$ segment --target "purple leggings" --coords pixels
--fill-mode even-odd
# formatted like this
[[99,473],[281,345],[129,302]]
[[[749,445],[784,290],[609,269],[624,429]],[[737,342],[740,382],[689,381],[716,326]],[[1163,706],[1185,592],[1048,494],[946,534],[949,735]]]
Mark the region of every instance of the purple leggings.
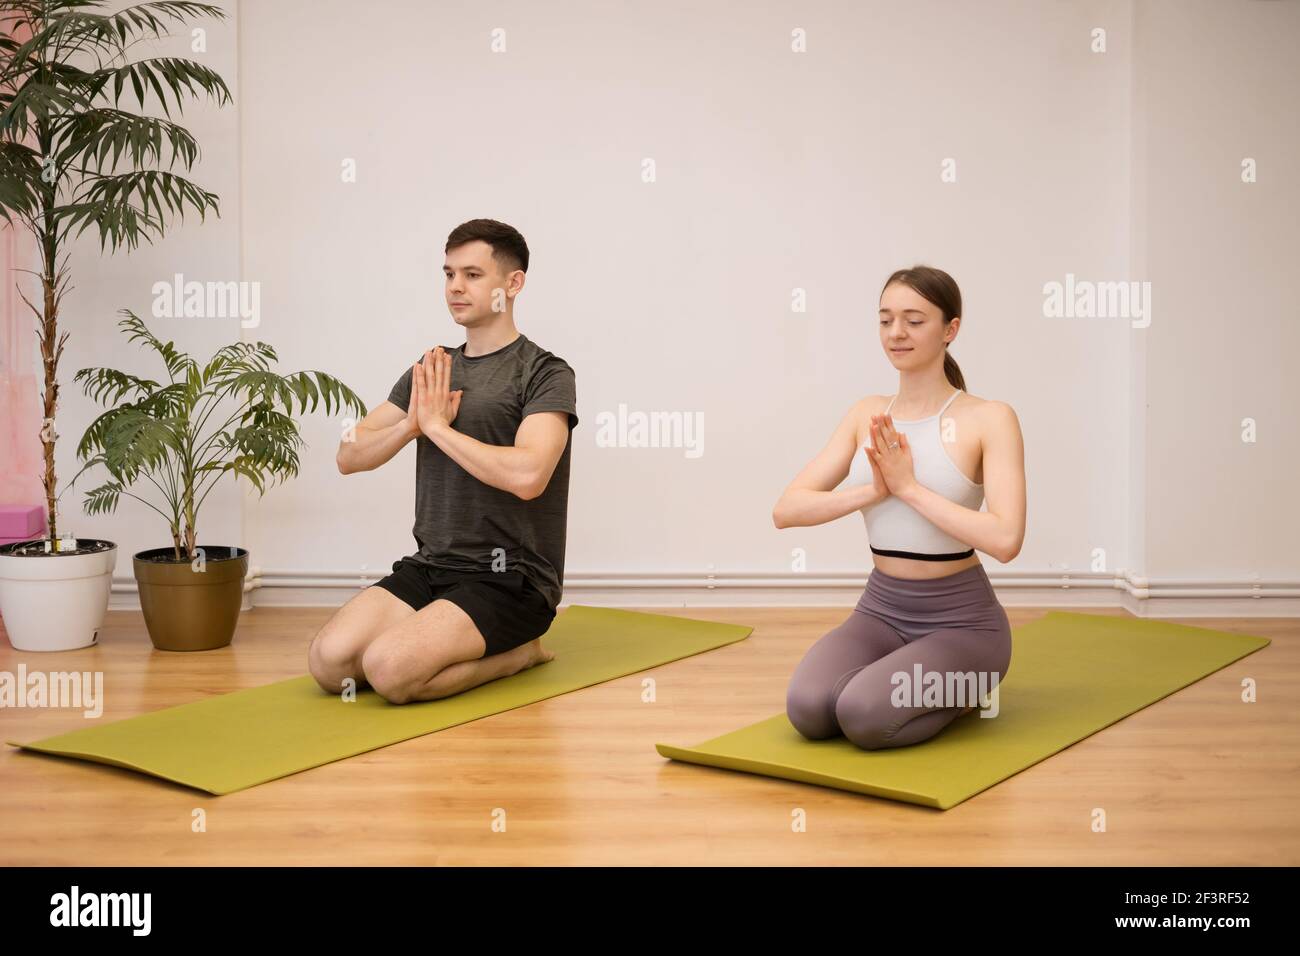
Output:
[[791,678],[787,695],[787,717],[804,737],[822,739],[842,734],[859,747],[870,750],[911,745],[933,737],[970,706],[981,706],[974,689],[986,694],[1007,674],[1012,648],[1010,624],[981,564],[929,581],[900,578],[873,569],[861,599],[847,620],[820,638],[804,656]]

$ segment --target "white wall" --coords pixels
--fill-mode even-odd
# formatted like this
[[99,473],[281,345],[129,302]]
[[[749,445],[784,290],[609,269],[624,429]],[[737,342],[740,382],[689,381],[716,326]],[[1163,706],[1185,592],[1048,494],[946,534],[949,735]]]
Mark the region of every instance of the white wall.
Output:
[[[952,349],[974,394],[1011,403],[1025,431],[1030,521],[1023,551],[1009,567],[984,559],[1005,603],[1125,603],[1139,613],[1296,612],[1295,510],[1286,486],[1299,461],[1282,378],[1297,338],[1295,306],[1283,285],[1298,247],[1295,103],[1300,7],[1263,0],[1068,4],[1020,2],[661,4],[375,3],[362,30],[355,3],[246,0],[239,4],[239,108],[189,122],[204,144],[224,220],[170,241],[138,275],[198,272],[228,278],[239,232],[241,277],[262,283],[262,325],[250,333],[280,350],[283,369],[320,368],[339,376],[374,405],[425,346],[462,340],[442,303],[440,268],[447,231],[469,217],[498,217],[523,231],[534,257],[515,317],[521,330],[576,368],[580,419],[572,461],[566,601],[585,603],[851,603],[871,564],[859,516],[814,529],[774,530],[769,511],[781,491],[860,395],[895,392],[897,380],[880,348],[873,318],[881,283],[893,269],[923,261],[953,273],[965,297],[963,330]],[[308,416],[302,476],[245,507],[259,603],[339,603],[349,591],[319,588],[333,574],[372,576],[412,549],[413,451],[374,473],[341,477],[333,465],[340,421]],[[1044,318],[1042,285],[1070,274],[1095,281],[1151,280],[1154,322]],[[704,413],[706,452],[596,447],[597,415],[619,407]],[[1143,593],[1140,578],[1212,579],[1228,592],[1255,572],[1292,582],[1276,602],[1214,601],[1179,588]],[[116,260],[87,282],[105,314],[137,293],[139,279]],[[235,495],[209,504],[204,530],[234,535],[240,512]],[[121,517],[93,524],[129,549],[158,539],[156,527],[140,534]],[[177,332],[217,343],[239,333],[216,325]],[[1259,158],[1260,182],[1239,182],[1241,157]],[[1241,418],[1259,421],[1259,442],[1240,442]],[[740,583],[752,586],[701,591],[708,574]],[[78,347],[121,350],[106,330]],[[792,289],[807,289],[808,312],[791,313]],[[791,573],[791,549],[807,550],[807,573]],[[234,55],[225,47],[209,55],[232,76]],[[807,53],[790,52],[793,29],[807,30]],[[958,182],[940,181],[943,159],[956,159]],[[357,160],[358,182],[341,181],[343,159]],[[641,182],[643,159],[656,161],[657,182]],[[506,53],[490,52],[495,29],[505,30]],[[1097,27],[1106,29],[1106,53],[1091,50]]]
[[[348,4],[303,4],[245,3],[244,77],[253,94],[244,105],[246,270],[268,286],[266,334],[290,345],[299,365],[321,360],[377,402],[418,351],[457,332],[441,301],[440,261],[447,231],[467,217],[496,216],[521,228],[535,256],[515,318],[522,330],[576,367],[582,423],[575,433],[568,571],[789,571],[791,548],[806,548],[809,571],[866,572],[865,537],[857,515],[820,529],[774,530],[769,513],[779,493],[859,396],[896,386],[873,325],[880,285],[892,269],[925,260],[956,275],[967,303],[963,333],[953,349],[974,393],[1012,402],[1031,439],[1074,425],[1108,457],[1122,456],[1126,433],[1089,422],[1125,420],[1122,388],[1093,389],[1085,407],[1057,365],[1078,355],[1100,370],[1122,365],[1127,333],[1041,319],[1041,282],[1063,272],[1124,276],[1126,212],[1127,49],[1096,57],[1087,51],[1088,14],[1052,6],[1014,5],[993,16],[964,4],[899,7],[887,15],[845,2],[819,12],[778,4],[751,4],[752,16],[687,3],[638,8],[579,3],[565,19],[535,5],[404,5],[392,37],[369,55],[344,28]],[[319,469],[260,507],[258,551],[266,568],[371,569],[409,550],[413,457],[408,449],[393,468],[343,479],[330,469],[331,429],[319,427]],[[1030,452],[1032,533],[1021,563],[1082,563],[1082,543],[1098,535],[1123,544],[1122,483],[1101,480],[1039,439]],[[703,412],[705,456],[688,460],[680,450],[596,448],[596,414],[619,407]],[[960,182],[940,183],[939,162],[956,157]],[[789,52],[792,28],[807,29],[808,54]],[[808,290],[809,312],[791,314],[792,288]],[[357,158],[359,182],[341,183],[342,158]],[[506,30],[507,53],[490,53],[490,30]],[[641,182],[642,157],[656,160],[658,182]],[[317,74],[313,83],[283,83],[289,75]]]
[[[1145,89],[1145,109],[1134,119],[1146,142],[1139,204],[1148,227],[1140,250],[1155,288],[1159,316],[1148,331],[1145,370],[1147,374],[1145,520],[1147,563],[1151,576],[1296,578],[1300,514],[1293,492],[1300,459],[1300,430],[1296,425],[1295,357],[1300,351],[1300,315],[1294,281],[1300,242],[1300,123],[1300,59],[1295,52],[1300,33],[1300,4],[1251,1],[1137,4],[1138,60]],[[1258,162],[1258,182],[1243,184],[1241,162],[1249,156]],[[1242,441],[1245,419],[1255,422],[1257,441]]]

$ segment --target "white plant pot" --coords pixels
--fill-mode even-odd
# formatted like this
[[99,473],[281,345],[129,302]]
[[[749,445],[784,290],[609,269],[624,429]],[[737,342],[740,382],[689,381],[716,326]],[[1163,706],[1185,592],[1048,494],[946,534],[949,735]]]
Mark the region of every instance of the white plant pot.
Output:
[[[23,556],[0,552],[0,615],[13,648],[23,651],[58,651],[82,648],[95,644],[107,609],[117,554],[116,544],[107,549],[85,554],[50,554]],[[85,546],[87,539],[80,539],[81,546]]]

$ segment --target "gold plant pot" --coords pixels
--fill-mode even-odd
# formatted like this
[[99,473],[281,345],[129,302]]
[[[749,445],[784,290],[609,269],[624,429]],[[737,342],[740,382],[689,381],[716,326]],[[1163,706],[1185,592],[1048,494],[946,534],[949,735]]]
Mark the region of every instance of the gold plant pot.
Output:
[[248,551],[241,548],[203,546],[197,549],[194,561],[175,561],[172,547],[145,550],[134,555],[134,571],[147,630],[156,649],[172,651],[202,651],[228,646],[232,641],[243,599],[243,588],[248,566]]

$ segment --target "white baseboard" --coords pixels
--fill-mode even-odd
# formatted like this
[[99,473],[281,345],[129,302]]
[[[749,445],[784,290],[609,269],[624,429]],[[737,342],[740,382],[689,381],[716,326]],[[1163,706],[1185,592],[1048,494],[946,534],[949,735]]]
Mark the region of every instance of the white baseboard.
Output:
[[[1300,617],[1300,580],[1269,579],[1147,578],[1122,570],[1113,573],[1097,572],[1030,571],[1007,568],[987,571],[999,600],[1006,608],[1123,608],[1137,617]],[[563,604],[627,607],[854,607],[864,588],[869,570],[858,572],[803,573],[783,572],[700,573],[696,572],[571,572],[565,578]],[[245,583],[245,607],[338,607],[384,574],[310,570],[276,570],[251,567]],[[139,609],[136,582],[130,577],[114,577],[109,609]]]

